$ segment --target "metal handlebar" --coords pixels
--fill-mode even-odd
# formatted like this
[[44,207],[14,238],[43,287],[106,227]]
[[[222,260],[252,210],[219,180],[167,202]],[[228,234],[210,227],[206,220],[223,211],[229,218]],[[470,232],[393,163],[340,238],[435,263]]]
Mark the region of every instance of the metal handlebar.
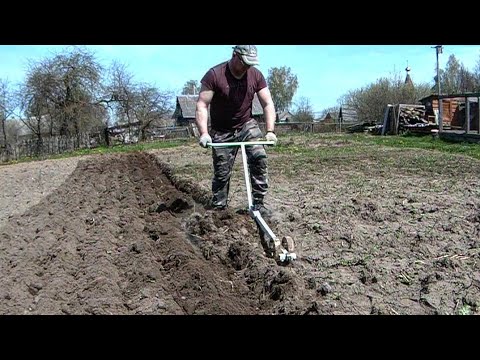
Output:
[[245,145],[243,146],[263,145],[270,145],[272,146],[276,143],[273,141],[266,141],[258,140],[260,141],[255,141],[237,142],[217,143],[207,143],[207,146],[212,147],[229,147],[240,146]]

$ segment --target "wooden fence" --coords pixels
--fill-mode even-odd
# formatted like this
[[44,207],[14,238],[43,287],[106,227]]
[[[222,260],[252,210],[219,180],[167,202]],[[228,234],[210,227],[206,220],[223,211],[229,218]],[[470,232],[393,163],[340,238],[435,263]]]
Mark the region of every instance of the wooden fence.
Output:
[[[112,146],[124,144],[138,143],[138,129],[125,127],[115,127],[99,130],[93,133],[84,133],[71,137],[62,136],[42,137],[41,141],[32,137],[20,139],[16,144],[4,147],[0,147],[0,162],[5,162],[19,159],[25,157],[38,157],[40,158],[73,151],[81,149],[87,149],[107,145]],[[341,131],[338,124],[332,123],[328,124],[320,123],[277,123],[275,126],[275,132],[279,135],[286,134],[290,132],[324,133]],[[196,136],[194,127],[190,126],[183,126],[181,127],[167,127],[149,128],[146,133],[146,141],[154,141],[172,139],[188,138]],[[259,123],[260,128],[265,132],[265,123]]]
[[[40,158],[73,151],[107,145],[111,146],[136,143],[138,142],[138,130],[125,128],[120,130],[103,129],[92,133],[82,133],[76,136],[44,136],[40,139],[33,137],[24,137],[12,145],[0,147],[0,162],[6,162],[26,157],[36,157]],[[188,127],[159,127],[148,129],[146,136],[146,141],[150,141],[185,138],[193,137],[192,130]]]
[[0,162],[15,160],[26,157],[40,157],[59,154],[73,151],[84,148],[90,148],[98,145],[99,138],[99,134],[94,134],[82,133],[72,137],[62,136],[55,136],[43,137],[39,139],[34,137],[24,138],[20,140],[15,144],[4,147],[0,150]]
[[[296,123],[291,122],[287,123],[275,123],[275,134],[280,135],[286,134],[290,132],[295,132],[318,133],[324,133],[337,132],[341,130],[338,124],[332,123],[322,123],[316,122],[310,123],[298,122]],[[259,125],[262,131],[265,131],[265,123],[260,123]]]

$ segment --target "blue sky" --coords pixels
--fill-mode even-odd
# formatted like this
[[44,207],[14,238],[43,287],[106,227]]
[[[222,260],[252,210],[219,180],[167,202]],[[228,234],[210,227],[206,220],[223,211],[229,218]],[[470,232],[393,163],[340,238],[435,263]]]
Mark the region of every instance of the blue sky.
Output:
[[[431,45],[257,45],[260,62],[259,68],[267,78],[269,68],[287,66],[298,77],[299,87],[293,101],[298,101],[300,97],[308,97],[315,113],[337,104],[337,100],[350,90],[359,88],[374,82],[379,78],[399,73],[404,77],[407,64],[411,69],[410,74],[414,82],[429,82],[433,87],[433,78],[436,74],[436,52]],[[86,47],[92,50],[101,64],[108,67],[113,59],[126,65],[136,81],[154,84],[163,90],[170,90],[180,93],[185,83],[190,80],[200,81],[203,75],[210,67],[230,58],[233,45],[90,45]],[[24,79],[27,60],[37,61],[65,49],[67,45],[0,45],[0,77],[14,83]],[[443,53],[439,58],[440,67],[444,68],[450,54],[454,54],[469,70],[473,70],[480,58],[480,45],[444,45]]]

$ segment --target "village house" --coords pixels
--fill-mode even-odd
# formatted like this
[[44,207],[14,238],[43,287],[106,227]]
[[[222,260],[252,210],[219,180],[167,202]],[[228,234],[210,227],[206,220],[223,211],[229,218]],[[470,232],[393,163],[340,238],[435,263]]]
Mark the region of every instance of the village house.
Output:
[[[195,118],[196,102],[198,98],[198,95],[178,95],[177,97],[175,110],[173,114],[173,117],[177,126],[189,126],[195,124]],[[264,118],[263,109],[258,98],[256,93],[253,100],[252,112],[252,116],[259,122],[264,122]]]

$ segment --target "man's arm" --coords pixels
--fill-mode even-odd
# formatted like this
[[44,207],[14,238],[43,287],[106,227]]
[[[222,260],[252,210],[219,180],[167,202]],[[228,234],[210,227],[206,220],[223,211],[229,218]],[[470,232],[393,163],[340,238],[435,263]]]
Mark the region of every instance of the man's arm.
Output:
[[263,108],[265,118],[266,126],[266,132],[273,132],[274,130],[276,117],[275,110],[273,102],[270,91],[269,91],[268,87],[264,87],[266,88],[261,89],[257,94],[261,104]]
[[196,110],[195,114],[196,118],[196,124],[200,134],[200,137],[208,134],[208,108],[215,92],[207,89],[202,83],[202,85],[196,105]]

